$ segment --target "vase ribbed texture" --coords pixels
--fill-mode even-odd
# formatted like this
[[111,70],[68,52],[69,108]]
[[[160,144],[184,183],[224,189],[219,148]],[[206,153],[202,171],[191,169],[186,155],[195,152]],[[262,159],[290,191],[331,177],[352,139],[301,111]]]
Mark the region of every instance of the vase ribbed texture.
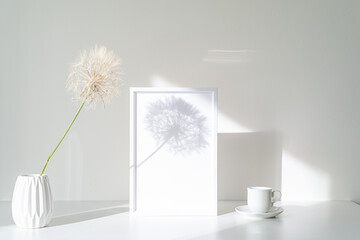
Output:
[[25,228],[40,228],[48,225],[51,219],[53,212],[53,202],[49,179],[47,175],[20,175],[17,179],[14,190],[12,202],[12,213],[13,219],[15,223],[18,227]]

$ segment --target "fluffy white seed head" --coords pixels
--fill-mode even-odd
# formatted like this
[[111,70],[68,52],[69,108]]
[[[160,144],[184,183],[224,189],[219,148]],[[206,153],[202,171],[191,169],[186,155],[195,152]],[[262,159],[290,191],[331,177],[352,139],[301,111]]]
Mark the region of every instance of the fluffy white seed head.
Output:
[[120,59],[116,57],[113,51],[109,51],[103,46],[98,46],[96,45],[87,52],[84,50],[80,55],[79,60],[72,65],[67,84],[68,89],[75,93],[75,99],[81,102],[86,101],[86,107],[94,107],[97,103],[102,102],[105,106],[114,96],[118,95],[120,86],[124,83],[121,77],[121,73],[119,69],[120,65]]

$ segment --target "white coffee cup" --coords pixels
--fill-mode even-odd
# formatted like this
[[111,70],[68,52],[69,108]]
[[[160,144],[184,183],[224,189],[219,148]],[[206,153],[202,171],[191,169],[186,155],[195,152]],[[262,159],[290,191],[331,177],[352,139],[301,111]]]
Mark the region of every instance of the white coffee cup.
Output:
[[[272,188],[268,187],[248,187],[247,190],[248,190],[247,201],[249,207],[252,212],[259,213],[265,213],[269,211],[273,205],[273,203],[280,200],[281,198],[281,192],[278,190],[273,190]],[[279,193],[277,197],[275,197],[275,193]]]

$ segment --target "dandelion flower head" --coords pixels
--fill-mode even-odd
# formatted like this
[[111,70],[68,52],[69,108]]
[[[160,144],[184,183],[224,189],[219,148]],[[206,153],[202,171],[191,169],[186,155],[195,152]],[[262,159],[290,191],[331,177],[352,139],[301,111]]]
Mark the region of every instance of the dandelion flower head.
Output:
[[88,51],[83,51],[80,55],[79,60],[72,65],[67,84],[68,89],[75,93],[75,99],[81,102],[86,101],[86,105],[89,107],[94,106],[101,101],[105,105],[110,102],[111,99],[119,93],[119,87],[123,84],[123,80],[121,78],[121,73],[119,69],[120,65],[120,59],[115,56],[114,52],[106,49],[106,47],[96,45]]

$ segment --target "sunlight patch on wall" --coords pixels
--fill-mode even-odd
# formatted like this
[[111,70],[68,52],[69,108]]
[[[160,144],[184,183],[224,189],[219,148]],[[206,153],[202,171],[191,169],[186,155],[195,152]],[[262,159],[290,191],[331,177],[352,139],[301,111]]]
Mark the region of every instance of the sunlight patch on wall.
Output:
[[[254,132],[254,131],[238,123],[225,114],[221,112],[220,107],[219,105],[218,107],[218,133],[243,133]],[[153,87],[181,87],[171,82],[170,82],[161,76],[159,75],[153,75],[150,80],[152,88]],[[203,86],[206,87],[208,86]]]
[[325,173],[318,169],[314,169],[313,167],[306,164],[289,153],[283,150],[282,157],[282,190],[283,196],[282,200],[292,201],[311,200],[330,200],[330,186],[331,182],[329,174]]
[[154,87],[180,87],[166,80],[166,79],[159,75],[153,75],[150,80],[151,86]]
[[250,129],[243,126],[238,123],[224,114],[220,111],[218,111],[218,133],[242,133],[255,132]]

